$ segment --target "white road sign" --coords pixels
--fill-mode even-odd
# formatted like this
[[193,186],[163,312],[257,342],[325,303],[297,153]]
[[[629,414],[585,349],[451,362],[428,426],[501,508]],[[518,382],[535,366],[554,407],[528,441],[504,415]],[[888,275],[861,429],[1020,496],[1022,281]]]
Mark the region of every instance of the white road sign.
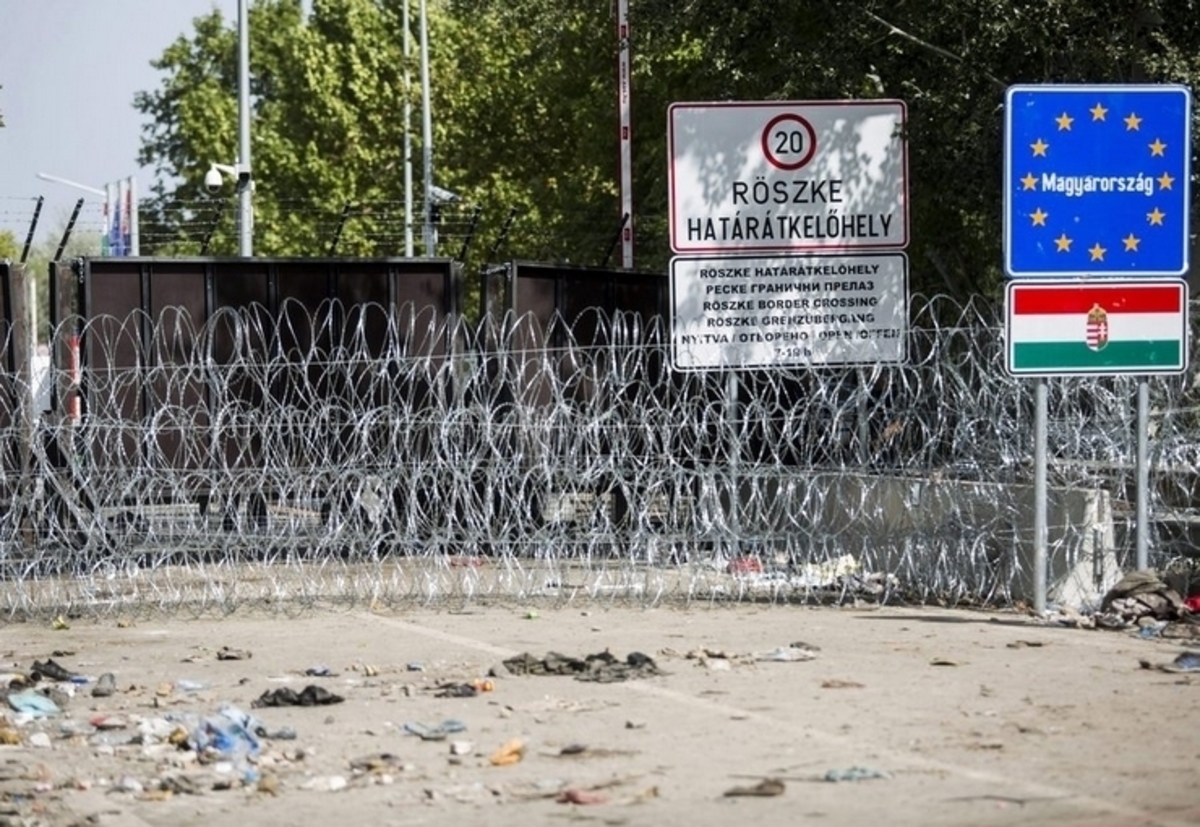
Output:
[[669,201],[672,250],[680,254],[822,250],[900,249],[908,245],[907,158],[903,134],[906,112],[903,100],[851,100],[819,102],[725,103],[677,103],[669,106]]
[[672,363],[677,370],[710,370],[749,367],[821,366],[904,362],[907,324],[907,257],[902,252],[852,255],[677,257],[671,261]]

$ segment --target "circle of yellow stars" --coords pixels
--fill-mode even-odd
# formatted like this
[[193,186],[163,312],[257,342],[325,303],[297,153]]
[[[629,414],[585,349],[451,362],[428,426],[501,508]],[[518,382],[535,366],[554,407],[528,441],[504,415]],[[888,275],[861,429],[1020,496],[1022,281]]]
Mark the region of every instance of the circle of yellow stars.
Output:
[[[1034,157],[1048,158],[1051,144],[1039,136],[1036,141],[1029,145]],[[1062,231],[1054,241],[1056,253],[1069,253],[1075,240]],[[1156,136],[1154,141],[1147,143],[1151,158],[1165,158],[1168,145]],[[1140,131],[1144,119],[1133,111],[1122,118],[1126,131]],[[1098,102],[1088,110],[1092,122],[1107,121],[1110,109]],[[1149,227],[1162,227],[1167,216],[1157,206],[1145,216]],[[1138,253],[1141,239],[1131,231],[1121,242],[1125,253]],[[1058,131],[1070,131],[1076,118],[1065,111],[1054,119]],[[1092,262],[1103,261],[1109,250],[1096,241],[1087,251]],[[1050,214],[1038,207],[1029,216],[1033,226],[1046,227]],[[1023,191],[1037,191],[1038,178],[1032,173],[1028,172],[1019,180]],[[1160,190],[1172,190],[1176,179],[1165,171],[1155,179]]]

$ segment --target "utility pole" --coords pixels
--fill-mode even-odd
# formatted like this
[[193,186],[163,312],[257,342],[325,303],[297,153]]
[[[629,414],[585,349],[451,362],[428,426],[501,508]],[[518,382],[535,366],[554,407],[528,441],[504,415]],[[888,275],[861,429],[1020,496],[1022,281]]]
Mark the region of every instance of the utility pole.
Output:
[[248,0],[238,0],[238,64],[239,86],[238,90],[239,132],[239,149],[237,165],[237,188],[239,207],[239,256],[253,257],[253,219],[252,196],[253,184],[251,170],[249,71],[249,49]]
[[420,46],[422,97],[423,156],[424,170],[424,232],[425,254],[431,257],[436,255],[436,238],[433,225],[433,195],[432,138],[428,44],[427,5],[426,0],[420,0],[419,8],[420,20]]

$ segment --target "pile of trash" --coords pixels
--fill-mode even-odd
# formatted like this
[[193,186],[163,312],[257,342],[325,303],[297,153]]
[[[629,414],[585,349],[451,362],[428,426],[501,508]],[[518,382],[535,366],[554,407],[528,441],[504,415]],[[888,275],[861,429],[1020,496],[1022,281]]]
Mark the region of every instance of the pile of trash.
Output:
[[1164,637],[1200,637],[1200,625],[1188,602],[1151,568],[1127,573],[1105,594],[1093,619],[1095,628],[1120,630],[1136,627]]

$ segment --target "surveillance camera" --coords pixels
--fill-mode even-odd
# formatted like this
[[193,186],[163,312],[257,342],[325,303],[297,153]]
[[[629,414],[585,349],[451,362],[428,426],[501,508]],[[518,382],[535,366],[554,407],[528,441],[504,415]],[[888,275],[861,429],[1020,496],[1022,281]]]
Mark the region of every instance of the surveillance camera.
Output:
[[454,202],[459,201],[461,197],[457,194],[453,192],[435,185],[431,184],[429,188],[429,197],[432,202]]
[[204,185],[206,190],[211,194],[216,194],[222,189],[223,183],[223,179],[221,173],[215,167],[211,167],[206,173],[204,177]]

